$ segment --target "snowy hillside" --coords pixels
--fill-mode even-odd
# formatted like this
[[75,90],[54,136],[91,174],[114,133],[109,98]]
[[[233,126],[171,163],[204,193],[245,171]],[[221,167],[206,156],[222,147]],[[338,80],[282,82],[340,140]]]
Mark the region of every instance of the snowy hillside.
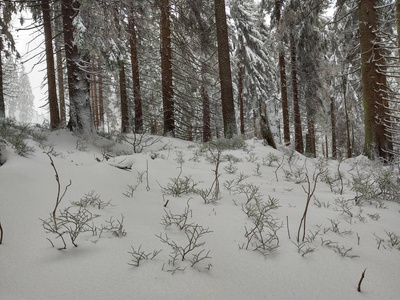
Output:
[[[82,140],[63,130],[44,134],[49,137],[27,141],[34,151],[26,157],[18,156],[9,144],[2,153],[6,161],[0,168],[0,221],[4,232],[0,252],[0,299],[10,300],[31,299],[332,299],[400,299],[400,205],[394,201],[386,201],[369,197],[371,191],[394,192],[387,187],[377,186],[378,180],[372,176],[392,176],[360,157],[344,161],[338,166],[338,162],[308,159],[287,149],[275,150],[256,140],[247,141],[246,146],[231,150],[222,149],[227,142],[220,142],[218,147],[202,145],[170,138],[145,138],[139,144],[150,144],[142,149],[133,138],[121,143],[101,138]],[[56,211],[58,231],[62,238],[45,230],[54,227],[53,211],[57,200],[56,170],[59,176],[61,195],[70,183]],[[299,228],[306,206],[308,195],[310,200],[304,227]],[[73,246],[69,235],[78,233]],[[364,270],[365,275],[358,293],[357,288]],[[368,191],[367,180],[375,188]],[[364,186],[355,191],[354,184]],[[56,250],[63,247],[63,238],[67,249]],[[82,226],[80,230],[73,228],[77,224]],[[138,153],[133,153],[133,143]],[[54,170],[50,158],[54,161]]]

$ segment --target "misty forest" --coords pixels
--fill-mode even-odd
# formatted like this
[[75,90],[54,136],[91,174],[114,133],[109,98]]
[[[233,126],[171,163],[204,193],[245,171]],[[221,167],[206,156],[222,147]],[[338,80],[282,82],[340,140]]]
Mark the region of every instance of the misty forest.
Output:
[[[0,299],[127,299],[136,294],[139,299],[378,299],[396,299],[400,293],[398,278],[400,263],[400,0],[11,0],[0,0],[0,274]],[[39,78],[43,97],[34,92],[31,81]]]

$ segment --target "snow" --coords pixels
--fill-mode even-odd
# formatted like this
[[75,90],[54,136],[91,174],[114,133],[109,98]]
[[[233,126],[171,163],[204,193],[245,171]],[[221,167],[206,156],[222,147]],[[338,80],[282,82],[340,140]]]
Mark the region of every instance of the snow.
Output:
[[[89,141],[79,139],[66,131],[60,130],[49,133],[48,145],[52,145],[57,156],[52,156],[60,178],[62,190],[70,179],[72,183],[60,205],[61,209],[94,190],[105,203],[111,200],[112,205],[103,209],[89,208],[92,212],[102,216],[94,220],[97,224],[124,216],[125,236],[119,238],[106,233],[100,237],[88,232],[82,233],[77,240],[78,247],[74,247],[66,237],[67,250],[56,250],[63,245],[61,240],[45,232],[39,219],[47,219],[54,208],[57,190],[57,183],[48,157],[34,141],[28,141],[37,151],[27,158],[17,156],[9,147],[5,151],[6,163],[0,167],[0,221],[4,230],[3,242],[0,246],[0,299],[189,299],[398,299],[400,292],[399,278],[400,262],[399,244],[391,248],[385,240],[378,249],[377,236],[387,240],[386,231],[400,235],[400,204],[393,202],[385,202],[386,209],[367,204],[361,206],[364,222],[355,217],[350,219],[338,211],[334,199],[340,196],[332,193],[325,183],[318,181],[315,195],[319,201],[330,207],[319,207],[311,201],[307,217],[307,233],[320,231],[313,242],[306,243],[303,249],[314,248],[314,252],[301,256],[296,245],[297,230],[306,205],[306,196],[301,185],[285,179],[283,170],[289,169],[287,161],[278,171],[278,182],[275,176],[276,162],[269,166],[261,162],[270,152],[281,158],[283,153],[265,146],[258,140],[247,140],[247,151],[239,150],[223,151],[241,160],[234,165],[239,168],[235,174],[228,174],[223,168],[229,164],[224,160],[219,168],[222,199],[216,204],[206,204],[196,193],[177,197],[163,194],[163,190],[180,172],[180,162],[182,166],[181,178],[190,177],[199,189],[211,188],[214,178],[215,165],[205,159],[206,151],[196,158],[200,145],[172,138],[164,138],[139,153],[128,155],[130,147],[99,138]],[[279,208],[270,212],[282,227],[278,232],[280,246],[265,257],[257,251],[238,249],[245,241],[245,226],[250,229],[251,221],[241,209],[246,200],[243,194],[230,193],[223,185],[224,181],[235,179],[240,172],[249,176],[245,181],[259,187],[264,201],[270,196],[279,200]],[[184,232],[173,226],[165,227],[161,222],[166,213],[182,214],[188,204],[192,212],[187,223],[198,224],[211,231],[200,239],[205,243],[200,249],[210,250],[210,258],[192,267],[187,260],[176,262],[185,271],[167,272],[174,268],[169,264],[171,249],[155,235],[167,236],[178,244],[186,242]],[[155,258],[141,261],[139,267],[132,267],[132,247],[137,250],[139,246],[147,253],[163,249]],[[297,166],[306,165],[311,178],[313,173],[314,160],[298,155]],[[331,240],[344,249],[353,248],[343,257],[331,248],[320,244]],[[340,165],[347,182],[349,178],[350,164],[346,160]],[[346,183],[343,198],[349,199],[356,196]],[[108,147],[114,155],[107,161],[101,152]],[[362,293],[357,292],[357,285],[365,268],[365,278],[361,284]],[[133,197],[125,197],[129,186],[134,186]],[[337,224],[341,234],[333,232],[331,220]],[[332,172],[336,170],[337,162],[329,161],[329,167]],[[354,215],[360,214],[360,207],[355,206],[350,209]],[[257,163],[260,164],[261,175],[254,175]],[[376,221],[368,216],[377,213],[381,217]],[[148,170],[148,191],[145,171]],[[122,164],[128,168],[116,168]],[[55,244],[53,248],[47,238]],[[210,270],[204,269],[211,264]]]

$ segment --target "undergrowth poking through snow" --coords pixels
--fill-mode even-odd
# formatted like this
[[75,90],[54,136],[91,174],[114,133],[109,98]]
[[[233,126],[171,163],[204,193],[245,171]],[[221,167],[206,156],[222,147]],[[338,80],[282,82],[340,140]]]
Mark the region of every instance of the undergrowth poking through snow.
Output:
[[[139,299],[311,299],[397,299],[400,292],[397,275],[400,268],[400,216],[398,172],[395,165],[387,166],[358,157],[341,161],[306,158],[287,146],[278,151],[266,146],[256,139],[244,141],[238,137],[232,140],[220,140],[204,145],[174,139],[138,135],[79,138],[64,130],[50,132],[40,128],[12,124],[12,130],[3,130],[0,137],[3,164],[0,168],[0,220],[5,236],[0,247],[0,298],[7,299],[58,299],[131,299],[133,294]],[[14,154],[28,149],[24,158]],[[37,220],[48,213],[48,218]]]

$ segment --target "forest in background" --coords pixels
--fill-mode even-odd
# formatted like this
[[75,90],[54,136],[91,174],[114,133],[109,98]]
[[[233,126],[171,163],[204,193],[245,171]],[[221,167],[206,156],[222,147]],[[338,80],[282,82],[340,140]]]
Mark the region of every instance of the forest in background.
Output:
[[[29,82],[19,83],[26,78],[11,30],[11,19],[19,15],[21,27],[35,29],[44,39],[45,52],[34,58],[46,62],[49,126],[53,129],[67,126],[76,133],[86,135],[94,132],[151,134],[172,136],[187,140],[203,141],[240,134],[246,138],[256,137],[263,138],[271,147],[276,144],[291,145],[299,152],[314,157],[318,155],[335,158],[347,158],[363,154],[371,158],[381,158],[387,161],[398,156],[399,113],[398,92],[400,1],[388,0],[261,0],[159,0],[122,0],[102,1],[48,0],[18,1],[0,1],[0,54],[0,119],[17,116],[25,121],[33,114],[32,95],[29,91]],[[33,22],[24,21],[25,14],[31,14]]]

